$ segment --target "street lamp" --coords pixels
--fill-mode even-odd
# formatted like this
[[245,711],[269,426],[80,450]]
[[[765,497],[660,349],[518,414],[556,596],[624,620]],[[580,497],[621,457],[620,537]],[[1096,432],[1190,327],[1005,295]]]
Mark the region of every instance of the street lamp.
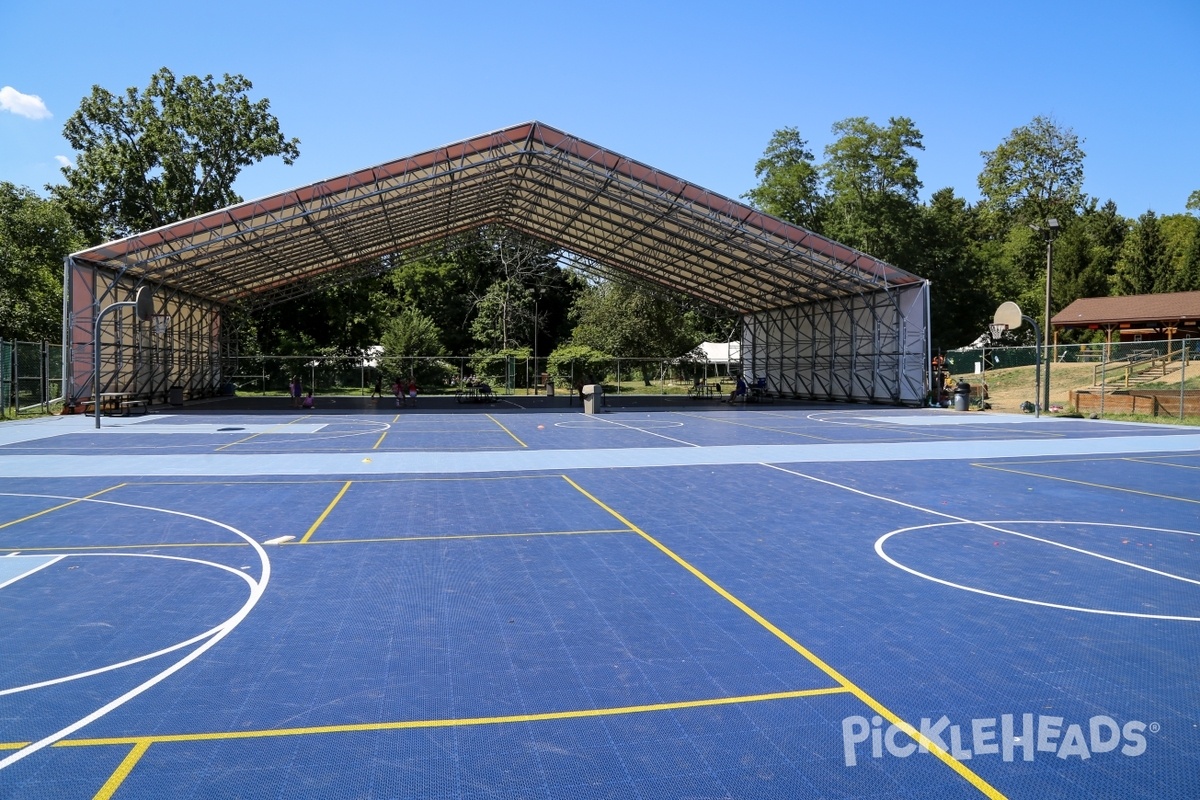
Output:
[[1059,232],[1060,224],[1056,218],[1049,218],[1046,222],[1046,237],[1047,243],[1046,266],[1045,299],[1043,336],[1045,356],[1045,371],[1043,385],[1043,410],[1049,410],[1050,398],[1050,365],[1053,360],[1051,349],[1051,321],[1052,283],[1052,252],[1054,236]]

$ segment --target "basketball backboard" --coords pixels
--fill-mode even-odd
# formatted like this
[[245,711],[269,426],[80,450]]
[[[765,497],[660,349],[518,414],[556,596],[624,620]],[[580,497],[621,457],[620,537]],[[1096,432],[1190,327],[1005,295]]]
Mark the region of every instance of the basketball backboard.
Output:
[[1014,302],[1008,301],[1000,305],[995,312],[993,322],[1006,325],[1008,330],[1015,330],[1021,327],[1023,315],[1018,305]]

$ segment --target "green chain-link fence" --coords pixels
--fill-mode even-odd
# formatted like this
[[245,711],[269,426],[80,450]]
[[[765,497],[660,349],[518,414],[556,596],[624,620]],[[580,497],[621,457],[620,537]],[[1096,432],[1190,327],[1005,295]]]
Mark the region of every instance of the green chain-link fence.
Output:
[[51,405],[62,398],[63,349],[60,344],[41,343],[0,340],[0,413],[7,417],[14,417],[27,412],[42,413],[49,411]]

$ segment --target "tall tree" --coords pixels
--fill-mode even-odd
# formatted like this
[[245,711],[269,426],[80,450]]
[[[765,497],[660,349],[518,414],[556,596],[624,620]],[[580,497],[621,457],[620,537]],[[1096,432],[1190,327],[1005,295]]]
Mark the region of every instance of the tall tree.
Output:
[[1180,291],[1200,291],[1200,226],[1197,227],[1184,258],[1182,271],[1180,278]]
[[1161,217],[1159,221],[1164,244],[1165,256],[1167,264],[1157,290],[1174,292],[1187,291],[1192,282],[1192,277],[1189,273],[1188,257],[1200,227],[1200,220],[1189,214],[1173,214]]
[[775,131],[762,157],[755,165],[755,175],[759,182],[758,186],[743,195],[753,206],[766,213],[816,232],[822,232],[825,200],[822,190],[822,177],[808,144],[800,135],[797,128],[784,128]]
[[62,334],[62,263],[65,255],[83,247],[83,241],[61,204],[41,198],[29,189],[0,181],[0,339],[59,340]]
[[495,279],[482,295],[476,298],[476,315],[470,329],[479,342],[490,349],[504,349],[529,342],[526,332],[532,330],[534,299],[538,290],[558,268],[556,249],[542,241],[514,230],[502,227],[490,227],[483,232],[490,251],[487,256],[493,265]]
[[1098,283],[1089,287],[1089,293],[1080,296],[1093,297],[1104,296],[1110,293],[1115,281],[1116,266],[1130,227],[1130,221],[1118,213],[1116,204],[1110,199],[1103,206],[1097,207],[1096,201],[1092,199],[1084,210],[1081,220],[1086,228],[1092,249],[1091,258],[1095,269],[1105,277],[1105,283],[1102,291]]
[[955,348],[973,341],[984,330],[996,305],[986,290],[985,265],[975,246],[977,216],[964,199],[955,196],[952,189],[946,188],[934,193],[923,214],[921,259],[913,268],[930,281],[930,313],[934,323],[932,332],[933,346],[938,350]]
[[1115,294],[1120,295],[1148,294],[1163,291],[1172,279],[1167,258],[1166,248],[1158,218],[1152,210],[1140,216],[1126,239],[1116,270]]
[[863,117],[854,117],[835,123],[832,130],[839,137],[825,149],[826,161],[821,167],[830,195],[826,231],[831,237],[902,267],[910,266],[919,223],[917,161],[913,151],[923,149],[922,135],[909,117],[894,117],[884,128]]
[[643,379],[647,384],[659,365],[657,360],[675,358],[692,350],[704,339],[696,326],[697,317],[690,314],[681,300],[631,283],[603,282],[579,296],[572,310],[576,323],[571,339],[572,343],[623,357],[645,359],[642,365]]
[[177,78],[165,67],[154,74],[144,92],[132,86],[120,97],[97,85],[65,124],[63,135],[78,154],[76,164],[62,168],[67,184],[49,187],[63,202],[92,243],[143,231],[241,201],[232,187],[241,169],[269,157],[279,156],[289,165],[299,156],[298,140],[284,137],[266,99],[250,101],[251,81],[240,75],[226,75],[219,84],[210,76]]
[[1103,259],[1104,251],[1096,246],[1084,218],[1070,218],[1055,242],[1054,250],[1053,311],[1061,310],[1078,298],[1107,296],[1108,292],[1108,280]]
[[988,209],[1018,224],[1043,224],[1048,218],[1061,218],[1082,207],[1084,200],[1082,191],[1084,154],[1079,137],[1069,128],[1062,127],[1050,117],[1038,116],[1029,124],[1015,129],[995,150],[981,152],[986,164],[978,178],[978,184]]

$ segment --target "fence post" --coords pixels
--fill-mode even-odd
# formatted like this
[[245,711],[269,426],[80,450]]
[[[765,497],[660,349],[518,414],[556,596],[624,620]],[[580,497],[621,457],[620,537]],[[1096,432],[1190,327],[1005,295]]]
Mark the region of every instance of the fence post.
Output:
[[1186,379],[1186,369],[1189,339],[1185,336],[1182,342],[1180,376],[1179,418],[1182,423],[1184,416],[1185,389]]
[[41,404],[45,412],[49,413],[50,392],[49,391],[49,344],[44,339],[41,344],[40,382],[41,398]]

